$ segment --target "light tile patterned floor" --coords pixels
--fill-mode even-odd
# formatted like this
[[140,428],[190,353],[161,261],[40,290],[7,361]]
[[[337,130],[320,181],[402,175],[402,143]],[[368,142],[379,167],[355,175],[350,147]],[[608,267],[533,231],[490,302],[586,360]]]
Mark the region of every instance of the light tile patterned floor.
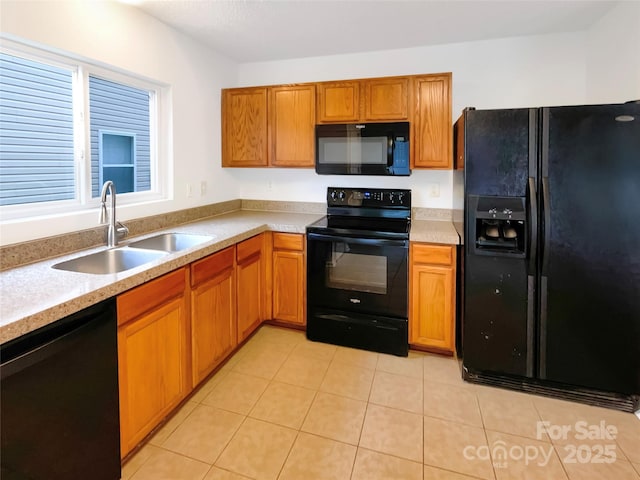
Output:
[[[159,431],[123,466],[123,480],[226,480],[259,479],[302,480],[325,479],[345,480],[512,479],[586,480],[595,479],[640,480],[640,420],[631,414],[462,382],[458,362],[452,358],[412,352],[407,359],[307,341],[303,333],[264,325],[211,379],[207,381]],[[615,438],[603,438],[602,428],[616,428]],[[580,437],[587,427],[593,438]],[[560,435],[563,425],[572,430]]]

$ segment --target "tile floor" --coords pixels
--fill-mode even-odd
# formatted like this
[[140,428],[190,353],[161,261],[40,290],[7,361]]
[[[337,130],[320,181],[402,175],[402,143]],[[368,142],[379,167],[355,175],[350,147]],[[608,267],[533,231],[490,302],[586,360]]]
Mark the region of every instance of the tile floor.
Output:
[[123,467],[123,480],[227,480],[256,479],[306,480],[319,479],[383,480],[471,479],[593,479],[640,480],[640,419],[631,414],[462,382],[457,361],[448,357],[412,352],[407,359],[307,341],[303,333],[264,325],[148,442]]

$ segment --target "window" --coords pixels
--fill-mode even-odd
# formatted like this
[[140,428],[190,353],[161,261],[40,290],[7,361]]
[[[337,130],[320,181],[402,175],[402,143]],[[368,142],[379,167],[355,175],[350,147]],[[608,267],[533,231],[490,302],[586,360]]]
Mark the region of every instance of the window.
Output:
[[101,186],[105,180],[113,180],[119,193],[150,190],[150,149],[149,92],[108,80],[90,76],[89,81],[90,125],[92,170],[92,196],[96,197],[100,194]]
[[74,129],[72,88],[73,82],[73,70],[52,66],[5,54],[0,55],[0,205],[10,205],[73,199],[75,195]]
[[0,53],[0,208],[4,218],[19,218],[43,213],[63,212],[95,207],[103,182],[112,179],[120,196],[119,203],[134,203],[163,197],[166,163],[159,160],[157,140],[159,101],[166,87],[131,75],[67,57],[26,47],[13,49],[3,49]]

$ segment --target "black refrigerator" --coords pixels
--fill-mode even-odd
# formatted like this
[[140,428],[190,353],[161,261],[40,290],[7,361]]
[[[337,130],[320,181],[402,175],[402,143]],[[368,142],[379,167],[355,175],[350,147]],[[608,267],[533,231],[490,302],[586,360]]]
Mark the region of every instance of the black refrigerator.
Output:
[[578,400],[629,411],[639,408],[640,390],[640,101],[622,104],[495,110],[466,109],[456,124],[458,143],[464,147],[465,219],[462,338],[463,376],[468,380]]

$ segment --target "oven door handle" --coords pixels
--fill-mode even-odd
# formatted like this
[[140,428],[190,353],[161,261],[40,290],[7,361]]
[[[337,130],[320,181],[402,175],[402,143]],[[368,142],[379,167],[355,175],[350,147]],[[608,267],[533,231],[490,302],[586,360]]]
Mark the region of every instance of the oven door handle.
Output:
[[335,235],[331,235],[312,233],[307,233],[307,239],[310,240],[326,241],[331,242],[341,242],[364,245],[375,246],[396,246],[408,248],[408,240],[385,239],[381,238],[370,238],[354,237]]

